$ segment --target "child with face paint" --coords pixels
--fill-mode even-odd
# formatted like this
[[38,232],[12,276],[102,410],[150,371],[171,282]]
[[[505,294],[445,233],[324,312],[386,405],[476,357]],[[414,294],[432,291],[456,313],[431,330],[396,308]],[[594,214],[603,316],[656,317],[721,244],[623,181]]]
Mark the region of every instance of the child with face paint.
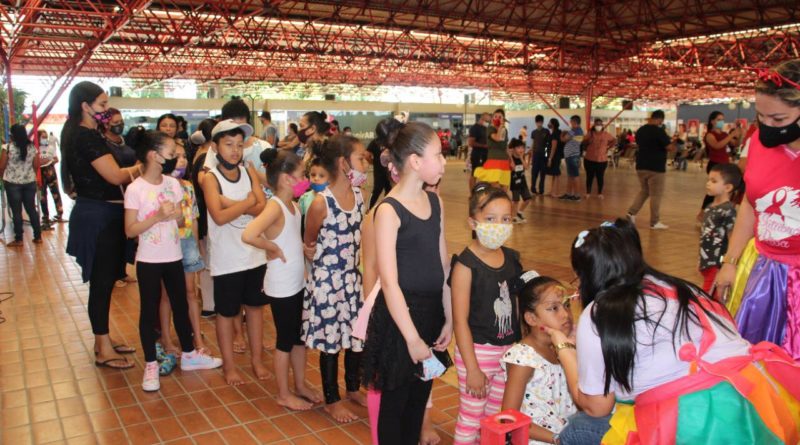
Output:
[[244,383],[234,362],[234,324],[244,305],[247,321],[247,327],[253,372],[259,380],[268,378],[269,372],[262,363],[263,307],[267,302],[262,290],[267,260],[263,251],[242,242],[242,234],[247,224],[260,214],[265,205],[265,198],[258,179],[240,164],[243,156],[244,141],[252,135],[254,129],[248,124],[228,119],[218,123],[211,132],[217,151],[216,156],[218,163],[203,180],[202,187],[208,213],[208,232],[211,275],[213,279],[217,336],[224,363],[223,371],[228,384],[237,385]]
[[[197,273],[205,268],[205,264],[200,253],[198,240],[197,221],[199,214],[194,188],[191,182],[186,179],[188,162],[185,148],[181,145],[176,143],[176,152],[177,162],[173,171],[168,174],[178,180],[183,192],[180,206],[182,218],[179,228],[180,244],[183,257],[182,263],[185,277],[187,300],[189,308],[189,315],[194,336],[195,347],[200,350],[205,350],[206,348],[200,328],[201,307],[197,300]],[[163,343],[168,351],[172,351],[170,336],[170,315],[169,302],[165,290],[162,289],[162,295],[160,313],[160,320]],[[163,360],[161,364],[162,375],[166,374],[165,366],[169,366],[170,360]]]
[[129,185],[125,193],[125,231],[128,238],[139,237],[139,243],[136,257],[141,301],[139,327],[141,340],[146,362],[142,386],[144,391],[156,391],[160,388],[159,377],[159,367],[156,354],[156,334],[153,328],[156,322],[162,283],[166,289],[173,312],[173,319],[182,349],[181,366],[182,370],[211,369],[222,366],[222,361],[194,348],[186,298],[186,291],[177,221],[182,215],[180,206],[183,194],[180,184],[176,179],[167,175],[174,170],[177,160],[174,140],[159,131],[142,132],[133,144],[138,158],[143,164],[143,174]]
[[337,421],[343,423],[356,420],[357,416],[341,403],[338,384],[338,358],[340,350],[345,349],[345,377],[347,398],[366,406],[365,396],[359,392],[360,382],[359,376],[362,342],[352,336],[351,322],[355,319],[361,306],[361,275],[358,269],[361,237],[361,224],[365,208],[361,187],[366,177],[363,159],[365,148],[358,139],[348,136],[336,136],[325,141],[319,153],[320,164],[328,172],[329,182],[328,187],[318,193],[307,212],[304,236],[306,258],[312,262],[311,274],[307,283],[303,308],[302,337],[307,347],[320,350],[320,370],[327,412]]
[[501,367],[501,359],[505,353],[520,337],[519,321],[517,307],[518,278],[523,272],[518,252],[502,246],[512,233],[512,203],[504,189],[479,182],[474,188],[469,203],[470,225],[478,237],[453,260],[450,281],[453,303],[453,316],[456,339],[455,363],[458,374],[460,399],[454,438],[454,444],[472,444],[478,442],[480,419],[499,412],[505,386],[505,373]]
[[[303,305],[305,265],[300,228],[301,213],[294,200],[304,193],[310,184],[303,174],[303,166],[300,158],[292,152],[269,150],[261,157],[265,161],[268,182],[275,194],[267,203],[261,214],[249,223],[242,234],[242,241],[265,251],[268,262],[267,272],[264,278],[263,289],[270,301],[277,337],[274,364],[278,390],[277,403],[292,410],[307,410],[322,400],[320,395],[310,389],[305,382],[306,350],[301,338],[302,311]],[[290,363],[294,375],[295,391],[291,391],[289,385],[289,373]]]
[[570,395],[565,372],[558,360],[558,354],[552,346],[551,336],[544,329],[558,330],[567,336],[573,336],[573,319],[570,307],[570,294],[558,281],[550,277],[536,276],[535,272],[528,272],[522,276],[530,275],[519,295],[519,309],[526,336],[506,352],[501,361],[501,365],[507,374],[502,410],[511,409],[517,410],[533,419],[529,431],[530,444],[559,443],[559,436],[569,417],[577,411]]

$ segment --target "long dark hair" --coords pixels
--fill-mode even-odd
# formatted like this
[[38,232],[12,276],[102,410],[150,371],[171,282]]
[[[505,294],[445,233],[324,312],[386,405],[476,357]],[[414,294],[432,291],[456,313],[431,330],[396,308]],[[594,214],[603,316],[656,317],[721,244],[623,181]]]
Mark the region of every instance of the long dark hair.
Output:
[[28,152],[28,147],[30,143],[27,132],[25,128],[22,124],[15,124],[10,127],[10,136],[12,141],[19,151],[19,160],[24,162],[27,158]]
[[328,134],[331,127],[331,124],[327,121],[328,115],[323,111],[319,112],[315,111],[310,111],[304,114],[308,121],[310,126],[315,127],[317,133],[324,136]]
[[666,305],[666,297],[653,288],[644,289],[643,280],[647,274],[675,289],[678,305],[674,326],[664,326],[672,332],[673,347],[678,339],[691,339],[689,329],[692,324],[699,325],[699,319],[690,304],[704,302],[698,305],[712,321],[726,331],[731,330],[718,316],[708,311],[704,305],[718,304],[694,284],[656,270],[645,262],[638,233],[633,225],[625,219],[618,219],[613,223],[582,232],[577,237],[571,251],[571,264],[580,280],[579,291],[584,308],[593,302],[591,317],[600,338],[605,368],[605,382],[604,393],[608,395],[612,379],[629,393],[632,389],[633,373],[637,343],[643,343],[644,339],[637,339],[635,324],[642,321],[651,326],[654,338],[665,312],[648,311],[645,295],[661,298]]
[[723,115],[723,113],[719,111],[713,111],[709,116],[707,124],[707,131],[711,132],[715,130],[715,127],[713,126],[713,122],[718,116]]

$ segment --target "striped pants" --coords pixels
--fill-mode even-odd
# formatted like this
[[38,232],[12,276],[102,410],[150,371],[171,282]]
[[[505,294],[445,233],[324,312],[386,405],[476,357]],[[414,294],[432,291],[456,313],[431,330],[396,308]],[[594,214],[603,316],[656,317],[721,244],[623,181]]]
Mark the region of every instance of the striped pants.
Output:
[[467,371],[459,350],[455,349],[455,363],[458,376],[459,390],[459,410],[455,430],[454,445],[470,445],[478,443],[480,438],[480,423],[481,419],[497,413],[501,408],[506,378],[505,373],[500,365],[502,357],[511,345],[501,346],[474,344],[474,349],[480,370],[485,374],[488,380],[487,396],[483,399],[476,398],[468,394],[466,387]]

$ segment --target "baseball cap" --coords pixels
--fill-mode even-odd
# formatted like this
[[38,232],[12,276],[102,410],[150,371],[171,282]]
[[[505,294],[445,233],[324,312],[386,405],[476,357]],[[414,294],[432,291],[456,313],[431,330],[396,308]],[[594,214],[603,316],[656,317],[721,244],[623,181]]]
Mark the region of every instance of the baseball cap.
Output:
[[227,119],[221,121],[216,124],[212,130],[211,134],[213,138],[219,133],[228,131],[239,128],[244,132],[244,139],[246,140],[250,138],[253,134],[254,130],[252,126],[246,123],[238,123],[231,119]]

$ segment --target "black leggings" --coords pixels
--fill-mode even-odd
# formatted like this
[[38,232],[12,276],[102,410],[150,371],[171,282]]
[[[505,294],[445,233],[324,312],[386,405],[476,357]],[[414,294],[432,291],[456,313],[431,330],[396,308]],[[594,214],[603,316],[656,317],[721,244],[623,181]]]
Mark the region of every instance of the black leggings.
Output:
[[107,335],[109,331],[109,316],[111,301],[111,296],[115,281],[120,278],[120,268],[125,247],[125,239],[123,219],[119,218],[110,220],[107,226],[98,234],[96,241],[96,248],[89,280],[88,314],[94,335]]
[[[339,392],[338,375],[338,362],[339,352],[331,353],[320,352],[320,372],[322,380],[322,386],[326,404],[332,404],[341,400]],[[344,354],[345,378],[346,388],[347,392],[355,392],[359,390],[360,386],[360,365],[362,353],[346,349]]]
[[544,194],[545,186],[545,181],[547,165],[547,159],[534,157],[533,162],[531,169],[531,192],[535,194],[537,193],[537,181],[538,183],[538,194]]
[[602,194],[604,186],[604,174],[607,167],[607,162],[596,162],[584,159],[584,165],[586,172],[586,193],[590,195],[595,177],[597,179],[598,189],[598,194]]
[[381,193],[385,192],[387,195],[391,189],[391,185],[388,174],[385,168],[381,167],[374,167],[373,176],[373,191],[370,200],[369,208],[373,207],[380,197]]
[[190,352],[194,351],[193,340],[193,335],[188,313],[188,307],[184,272],[181,259],[173,262],[165,263],[147,263],[139,261],[136,265],[140,297],[140,313],[139,324],[140,338],[146,361],[153,362],[157,359],[155,346],[158,336],[155,328],[158,324],[158,316],[162,281],[169,298],[173,316],[173,321],[183,352]]
[[414,379],[406,384],[391,390],[382,390],[381,395],[378,423],[378,442],[382,445],[417,445],[419,441],[426,405],[432,388],[432,381],[425,382],[418,379]]

